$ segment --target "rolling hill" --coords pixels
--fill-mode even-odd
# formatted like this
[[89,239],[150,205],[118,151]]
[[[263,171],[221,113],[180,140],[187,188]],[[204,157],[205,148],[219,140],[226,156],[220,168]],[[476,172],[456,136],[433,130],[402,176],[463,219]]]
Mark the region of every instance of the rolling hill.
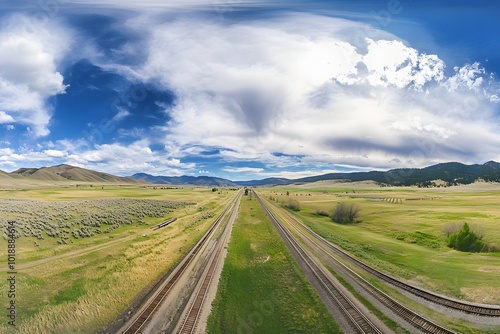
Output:
[[21,168],[10,173],[6,173],[9,177],[45,181],[71,181],[84,182],[107,183],[113,183],[136,184],[142,182],[139,180],[116,176],[111,174],[100,172],[64,164],[58,166],[35,168]]

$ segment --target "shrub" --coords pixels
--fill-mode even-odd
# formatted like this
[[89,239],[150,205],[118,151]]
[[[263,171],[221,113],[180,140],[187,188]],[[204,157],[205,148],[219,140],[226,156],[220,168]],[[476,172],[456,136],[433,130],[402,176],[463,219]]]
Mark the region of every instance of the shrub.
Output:
[[342,224],[350,224],[356,222],[356,218],[358,218],[360,209],[358,205],[350,203],[340,202],[336,207],[331,217],[333,221]]
[[472,231],[467,223],[464,223],[461,229],[457,232],[450,234],[448,238],[448,247],[461,251],[466,252],[479,252],[483,249],[485,245],[483,241],[478,237],[476,233]]
[[301,206],[299,201],[293,199],[289,199],[286,203],[285,201],[285,207],[294,211],[299,211],[301,210]]
[[316,213],[321,216],[324,216],[329,217],[330,215],[329,213],[323,210],[318,210]]

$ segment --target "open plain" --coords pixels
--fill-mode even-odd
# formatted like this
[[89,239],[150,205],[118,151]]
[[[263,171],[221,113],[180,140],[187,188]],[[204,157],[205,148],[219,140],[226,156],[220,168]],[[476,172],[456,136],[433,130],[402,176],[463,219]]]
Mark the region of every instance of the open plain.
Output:
[[[18,311],[17,330],[23,333],[112,333],[120,319],[127,315],[130,305],[142,301],[151,286],[174,267],[205,232],[236,193],[236,189],[222,188],[218,189],[189,187],[182,188],[135,185],[63,186],[12,188],[0,191],[1,222],[4,233],[9,220],[16,220],[18,236],[16,240],[17,298]],[[496,251],[500,242],[500,186],[486,183],[444,188],[381,187],[373,183],[350,183],[324,182],[283,187],[257,188],[259,195],[280,208],[291,198],[300,203],[301,210],[288,212],[317,233],[362,261],[409,284],[459,300],[481,304],[500,305],[500,283],[497,278],[500,273],[500,253]],[[277,235],[254,199],[244,196],[230,244],[224,270],[207,328],[208,332],[221,333],[230,327],[234,330],[250,326],[248,315],[259,311],[251,301],[278,291],[280,296],[271,297],[266,313],[272,311],[272,316],[262,316],[262,327],[278,333],[278,327],[305,332],[320,323],[319,332],[339,331],[335,321],[329,324],[322,320],[327,315],[320,300],[306,283],[296,267],[290,263],[292,257],[276,242]],[[439,312],[434,308],[363,274],[374,285],[419,313],[459,333],[496,333],[500,328],[497,318],[483,319]],[[464,253],[448,248],[446,242],[446,226],[466,222],[480,230],[492,252]],[[346,225],[334,223],[329,217],[318,215],[319,211],[331,212],[339,202],[355,203],[361,209],[358,223]],[[300,285],[306,286],[301,301],[285,297]],[[170,218],[178,219],[164,228],[153,231],[151,227]],[[6,233],[0,241],[0,256],[7,256]],[[6,298],[7,282],[3,280],[0,284],[2,298]],[[12,329],[2,323],[0,331],[6,333]],[[298,302],[306,308],[304,312],[294,307]],[[282,280],[275,277],[283,274],[285,266],[288,273]],[[281,314],[279,323],[275,323],[275,314]],[[392,320],[382,319],[390,328]],[[0,270],[6,274],[7,269],[4,265]]]

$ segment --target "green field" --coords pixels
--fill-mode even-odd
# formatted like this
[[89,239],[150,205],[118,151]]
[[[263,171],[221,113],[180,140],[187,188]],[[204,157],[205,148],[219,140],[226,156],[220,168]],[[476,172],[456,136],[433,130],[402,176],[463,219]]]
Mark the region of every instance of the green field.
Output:
[[[279,203],[291,197],[299,201],[302,208],[300,212],[294,213],[298,218],[327,239],[339,245],[364,261],[382,270],[422,287],[457,298],[480,303],[500,304],[500,253],[464,253],[453,250],[446,246],[446,236],[444,229],[447,224],[467,222],[480,227],[484,232],[484,241],[497,246],[500,242],[500,208],[498,204],[500,191],[451,191],[447,189],[387,188],[354,189],[336,188],[312,189],[288,188],[274,188],[260,191],[266,197],[273,196]],[[360,223],[351,225],[334,224],[329,217],[322,217],[317,214],[318,210],[332,212],[338,202],[356,203],[361,208]],[[285,195],[288,190],[291,196]]]
[[207,333],[341,333],[340,329],[326,309],[289,252],[280,237],[255,198],[250,200],[245,196],[241,199],[240,214],[234,227],[216,298],[212,306],[212,312],[208,320]]
[[[133,301],[136,296],[176,263],[185,252],[206,230],[213,220],[208,218],[218,215],[234,192],[227,190],[213,192],[209,189],[196,188],[178,189],[158,189],[139,187],[109,187],[61,188],[0,191],[0,200],[16,201],[16,205],[29,203],[29,207],[0,208],[10,214],[7,218],[21,218],[28,220],[39,215],[40,221],[44,221],[41,215],[49,214],[56,224],[65,206],[74,208],[67,222],[80,221],[85,210],[96,211],[107,219],[106,214],[98,211],[102,207],[113,204],[108,210],[116,214],[110,218],[131,214],[131,208],[139,211],[157,207],[158,203],[187,202],[191,204],[168,208],[161,217],[133,216],[132,224],[121,224],[109,232],[76,239],[70,235],[67,244],[57,244],[58,238],[48,237],[46,229],[41,232],[42,239],[24,235],[16,240],[17,260],[16,302],[17,306],[16,333],[96,333],[109,323]],[[174,224],[153,232],[149,227],[172,217],[178,218]],[[7,282],[3,278],[0,282],[0,297],[4,306],[7,302]],[[2,237],[0,241],[0,256],[6,259],[7,243]],[[12,329],[3,320],[0,324],[0,333],[6,333]],[[6,277],[6,266],[2,266],[1,270]],[[29,215],[20,211],[33,211]]]

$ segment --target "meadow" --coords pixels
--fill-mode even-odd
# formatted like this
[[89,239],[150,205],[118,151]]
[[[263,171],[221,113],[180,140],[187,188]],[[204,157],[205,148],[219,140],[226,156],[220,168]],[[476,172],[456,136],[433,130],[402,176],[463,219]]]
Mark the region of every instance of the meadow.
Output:
[[[373,186],[366,187],[360,186],[349,188],[348,184],[343,187],[306,188],[308,187],[271,188],[260,191],[265,196],[274,198],[279,202],[284,202],[290,197],[300,201],[301,210],[293,213],[308,226],[329,240],[339,245],[362,260],[380,269],[415,285],[456,298],[474,302],[499,305],[500,301],[500,252],[478,253],[466,253],[453,250],[447,247],[446,227],[452,224],[460,225],[466,222],[483,230],[485,242],[496,247],[500,244],[500,189],[469,187],[423,189],[390,187],[384,188]],[[330,218],[318,215],[318,211],[332,212],[339,202],[354,203],[360,207],[360,223],[349,225],[335,224]]]
[[[229,190],[217,192],[200,188],[167,189],[144,187],[88,186],[84,187],[65,187],[18,189],[0,191],[0,200],[3,219],[19,219],[19,236],[16,240],[17,295],[16,300],[17,307],[16,332],[29,333],[97,333],[109,330],[109,324],[154,282],[173,266],[206,230],[213,221],[212,217],[220,213],[234,192]],[[178,221],[154,232],[148,227],[175,216]],[[7,303],[7,280],[0,280],[0,297],[3,305]],[[6,259],[7,241],[0,237],[0,256]],[[12,329],[4,321],[0,325],[0,332],[9,333]],[[59,242],[63,233],[67,235],[66,243]],[[87,234],[81,236],[82,227],[88,227]],[[1,271],[6,275],[6,266],[2,265]],[[79,229],[78,237],[71,233]],[[113,225],[111,231],[103,231]],[[102,233],[94,232],[100,228]]]
[[326,309],[316,292],[312,287],[256,199],[243,196],[240,207],[240,214],[233,228],[231,239],[228,248],[228,252],[219,284],[216,298],[212,305],[212,311],[207,322],[207,333],[341,333],[340,329]]

